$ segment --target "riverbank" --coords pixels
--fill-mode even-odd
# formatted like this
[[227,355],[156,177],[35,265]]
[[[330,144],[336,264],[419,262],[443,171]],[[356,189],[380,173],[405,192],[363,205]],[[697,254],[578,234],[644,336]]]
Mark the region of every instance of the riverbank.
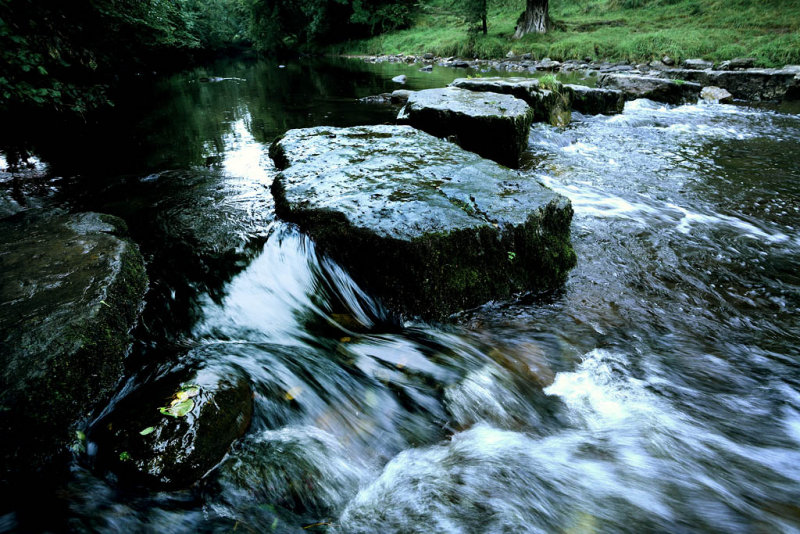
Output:
[[714,61],[722,61],[741,56],[754,57],[758,67],[779,67],[789,63],[800,63],[800,4],[785,0],[758,2],[709,0],[701,2],[694,0],[663,2],[656,0],[585,0],[578,2],[556,0],[550,1],[551,31],[543,35],[529,35],[517,40],[512,38],[517,18],[524,9],[525,0],[511,0],[489,6],[487,35],[471,33],[463,21],[444,0],[434,0],[424,7],[410,28],[395,31],[368,39],[351,41],[331,46],[328,52],[342,54],[432,54],[445,57],[451,56],[488,59],[505,57],[510,50],[519,55],[528,54],[537,59],[548,57],[558,60],[583,59],[644,63],[667,55],[679,61],[687,58],[700,57]]
[[[549,58],[535,60],[531,54],[517,55],[509,53],[506,58],[494,60],[476,59],[471,60],[455,57],[440,57],[427,53],[419,56],[399,54],[374,56],[344,56],[348,58],[375,64],[386,63],[401,63],[411,65],[421,65],[420,72],[432,72],[434,66],[458,69],[471,69],[470,77],[480,77],[493,71],[534,75],[558,76],[561,81],[603,86],[618,89],[626,89],[626,98],[630,100],[643,97],[674,104],[683,101],[683,96],[673,100],[649,94],[649,89],[643,92],[643,86],[662,85],[692,85],[697,87],[696,97],[701,87],[720,87],[728,91],[732,98],[746,102],[793,102],[800,99],[800,65],[786,65],[778,69],[755,68],[756,59],[752,58],[737,58],[717,63],[697,58],[684,60],[678,64],[673,58],[666,56],[648,63],[639,63],[581,60],[556,61]],[[607,80],[609,76],[622,78],[614,82]]]

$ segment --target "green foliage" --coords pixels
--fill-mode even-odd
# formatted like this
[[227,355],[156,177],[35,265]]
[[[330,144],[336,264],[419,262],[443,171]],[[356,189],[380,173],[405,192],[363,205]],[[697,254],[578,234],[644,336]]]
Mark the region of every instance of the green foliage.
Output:
[[107,91],[118,75],[151,70],[169,57],[185,55],[203,49],[216,49],[244,40],[246,15],[244,0],[95,0],[76,2],[53,0],[0,0],[0,112],[22,108],[47,108],[81,114],[110,104]]
[[407,26],[411,21],[413,0],[250,0],[249,18],[249,36],[259,51],[274,52],[292,48],[304,49],[343,40],[344,36],[359,36],[364,37]]
[[575,0],[550,0],[550,13],[554,29],[546,34],[529,34],[518,40],[512,38],[517,19],[525,8],[525,0],[494,0],[488,4],[488,35],[468,33],[469,26],[459,14],[452,11],[452,0],[426,0],[410,28],[374,38],[348,42],[332,48],[335,52],[357,54],[403,53],[415,54],[429,52],[444,56],[495,58],[502,57],[511,49],[517,54],[530,53],[537,58],[549,57],[560,60],[585,58],[634,61],[650,61],[666,54],[678,60],[694,56],[718,61],[740,56],[756,57],[758,66],[773,67],[800,62],[800,3],[795,0]]

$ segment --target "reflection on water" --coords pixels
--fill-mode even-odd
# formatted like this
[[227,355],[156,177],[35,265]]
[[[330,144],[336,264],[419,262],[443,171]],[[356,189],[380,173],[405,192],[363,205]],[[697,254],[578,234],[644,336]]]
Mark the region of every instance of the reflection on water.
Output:
[[[353,102],[354,98],[391,90],[390,77],[406,72],[411,88],[441,85],[462,73],[437,69],[432,76],[403,65],[297,64],[280,70],[269,64],[235,64],[177,75],[156,88],[158,108],[141,123],[150,135],[131,146],[114,146],[116,172],[100,181],[89,169],[56,183],[59,203],[122,214],[149,257],[153,286],[122,396],[159,374],[192,362],[248,378],[254,392],[254,418],[250,430],[213,472],[191,490],[161,493],[124,489],[81,457],[55,497],[37,504],[59,510],[52,522],[75,530],[140,531],[531,532],[800,531],[800,322],[800,167],[794,159],[800,144],[800,117],[765,110],[719,105],[662,106],[646,101],[631,102],[619,117],[580,117],[563,130],[537,124],[531,131],[528,174],[572,199],[576,212],[572,235],[580,263],[557,295],[490,304],[458,315],[452,325],[400,324],[292,226],[274,220],[268,188],[274,172],[266,154],[269,141],[288,127],[391,121],[395,109]],[[2,529],[35,522],[22,507],[0,520]],[[204,84],[196,80],[205,74],[245,79]],[[82,165],[51,152],[53,168]]]

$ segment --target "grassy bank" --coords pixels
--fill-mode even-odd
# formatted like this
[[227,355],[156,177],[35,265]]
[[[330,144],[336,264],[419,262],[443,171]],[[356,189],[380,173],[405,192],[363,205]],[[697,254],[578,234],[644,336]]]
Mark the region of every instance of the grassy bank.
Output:
[[700,57],[712,60],[723,60],[741,56],[755,57],[759,66],[771,67],[800,62],[800,2],[792,0],[551,0],[550,8],[553,30],[544,35],[528,35],[518,40],[511,39],[516,21],[524,9],[525,0],[489,0],[489,34],[485,36],[470,32],[453,8],[453,0],[425,0],[412,27],[368,39],[343,43],[330,48],[330,52],[352,54],[432,53],[443,56],[493,58],[504,57],[510,49],[519,54],[531,53],[538,58],[548,57],[561,60],[586,58],[633,61],[649,61],[667,54],[677,59]]

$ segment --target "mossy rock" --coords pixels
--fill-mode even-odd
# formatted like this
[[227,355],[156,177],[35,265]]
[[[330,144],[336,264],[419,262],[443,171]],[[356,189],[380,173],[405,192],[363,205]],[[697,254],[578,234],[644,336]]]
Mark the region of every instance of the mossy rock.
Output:
[[95,425],[89,437],[98,445],[98,465],[116,473],[122,482],[164,488],[186,487],[198,480],[224,457],[233,442],[244,434],[250,423],[253,410],[252,392],[248,382],[241,376],[225,377],[210,369],[196,372],[174,374],[138,389],[117,404],[112,412]]
[[144,262],[137,246],[123,237],[126,229],[124,221],[115,217],[93,213],[41,215],[30,213],[0,222],[0,390],[0,430],[4,437],[0,442],[5,472],[26,472],[43,467],[72,441],[76,422],[87,417],[109,397],[122,374],[123,362],[131,343],[130,333],[140,313],[147,284]]
[[533,111],[533,122],[543,122],[556,126],[564,126],[571,121],[569,92],[562,90],[562,84],[557,81],[544,85],[538,78],[520,77],[488,77],[484,78],[459,78],[453,81],[449,86],[477,92],[489,92],[513,96],[526,102]]
[[514,168],[519,167],[521,154],[527,149],[530,126],[534,119],[534,110],[522,100],[509,95],[485,92],[476,92],[450,87],[439,89],[430,89],[410,93],[406,104],[398,115],[398,121],[412,126],[438,137],[453,139],[459,146],[504,165]]
[[272,189],[279,217],[295,223],[316,240],[320,250],[340,262],[362,286],[394,310],[404,315],[441,319],[457,311],[520,292],[550,290],[562,284],[576,260],[570,241],[570,224],[573,212],[569,200],[532,179],[409,126],[369,126],[348,128],[320,127],[290,131],[272,145],[270,154],[281,171],[275,178]]

